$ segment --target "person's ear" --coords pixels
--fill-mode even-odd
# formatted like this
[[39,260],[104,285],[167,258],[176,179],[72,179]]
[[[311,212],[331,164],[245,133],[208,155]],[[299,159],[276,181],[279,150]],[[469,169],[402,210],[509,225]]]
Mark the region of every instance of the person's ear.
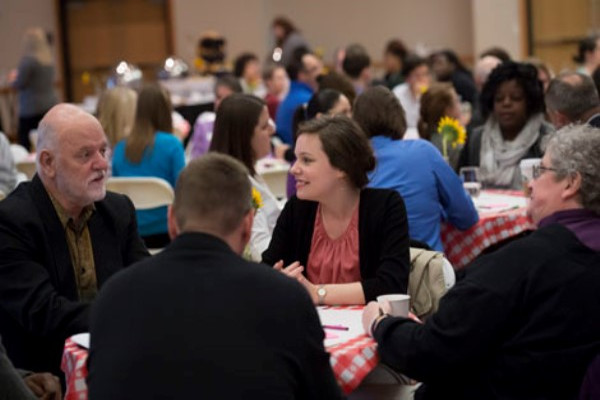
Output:
[[173,240],[179,233],[179,228],[176,219],[174,210],[172,205],[169,205],[168,208],[167,217],[168,233],[171,240]]
[[550,110],[549,109],[548,114],[553,125],[558,129],[569,124],[571,122],[569,118],[563,113],[559,111],[555,110]]
[[348,174],[344,171],[340,169],[335,168],[334,171],[336,178],[341,179],[345,179],[349,181],[349,179]]
[[246,247],[250,240],[251,236],[253,221],[255,212],[256,212],[254,208],[251,208],[243,218],[241,223],[235,231],[234,233],[233,242],[230,242],[234,250],[241,256],[244,252]]
[[578,195],[581,188],[582,178],[580,173],[576,172],[575,174],[570,175],[565,178],[567,182],[566,186],[561,195],[562,199],[567,200],[571,199]]
[[244,217],[242,227],[242,238],[243,246],[246,246],[250,240],[255,213],[258,211],[253,208],[252,207]]
[[39,167],[41,171],[46,177],[50,178],[54,178],[56,174],[56,157],[48,150],[45,149],[40,152],[38,159]]

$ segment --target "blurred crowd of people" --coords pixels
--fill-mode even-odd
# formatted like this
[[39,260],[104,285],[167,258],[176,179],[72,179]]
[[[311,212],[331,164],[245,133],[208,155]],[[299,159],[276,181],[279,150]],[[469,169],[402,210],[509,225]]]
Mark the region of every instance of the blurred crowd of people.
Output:
[[[278,16],[270,25],[275,43],[266,60],[247,50],[228,63],[225,38],[212,30],[200,38],[194,68],[201,75],[214,77],[214,105],[189,124],[174,109],[169,91],[157,81],[135,89],[122,85],[103,91],[94,117],[72,105],[58,103],[53,86],[55,70],[47,34],[36,28],[25,35],[23,57],[10,82],[19,91],[19,144],[36,153],[37,173],[30,181],[17,186],[15,163],[4,135],[0,133],[0,192],[7,197],[0,204],[0,331],[8,355],[18,367],[59,375],[60,352],[67,336],[92,329],[91,394],[101,399],[129,393],[192,395],[194,384],[177,360],[164,361],[166,366],[135,365],[127,383],[120,378],[128,355],[139,361],[154,339],[140,339],[147,330],[159,330],[170,339],[165,326],[191,330],[184,340],[203,337],[213,343],[225,343],[217,313],[235,312],[253,332],[243,339],[248,347],[261,343],[262,353],[251,351],[239,366],[216,376],[204,392],[214,395],[223,383],[261,365],[267,368],[246,383],[253,393],[269,393],[269,383],[300,398],[339,398],[340,394],[329,367],[313,305],[365,304],[364,329],[378,341],[382,361],[424,383],[424,398],[439,398],[452,386],[451,397],[478,398],[571,398],[577,393],[586,367],[600,350],[600,326],[593,317],[600,309],[598,174],[600,127],[600,37],[583,39],[574,58],[577,69],[556,74],[540,60],[515,60],[501,48],[492,48],[475,57],[472,68],[451,48],[418,55],[397,37],[386,43],[380,66],[361,43],[348,43],[338,50],[332,63],[324,61],[290,19]],[[491,255],[476,260],[426,323],[387,316],[387,306],[371,302],[384,293],[407,293],[410,270],[409,248],[413,243],[442,253],[441,225],[444,221],[463,231],[475,226],[480,216],[458,173],[462,167],[479,167],[482,186],[489,189],[522,190],[521,160],[540,159],[529,184],[529,214],[539,230]],[[175,191],[174,206],[136,211],[128,198],[104,190],[108,177],[162,177]],[[290,163],[286,199],[276,198],[257,169],[257,162],[269,157]],[[9,390],[29,392],[24,383],[39,397],[60,396],[60,385],[52,375],[0,375],[15,384]],[[291,347],[260,327],[262,318],[297,343]],[[202,262],[230,273],[191,273],[185,268]],[[234,304],[219,290],[226,285],[241,298]],[[13,371],[4,350],[0,344],[0,368]],[[201,358],[215,355],[190,344],[190,354]],[[121,330],[136,332],[136,340],[118,340]],[[211,312],[199,313],[193,303],[213,304]],[[165,248],[164,252],[150,259],[146,248]],[[155,300],[163,291],[172,309]],[[445,122],[453,129],[449,137],[441,128]],[[91,303],[99,294],[99,302],[90,317]],[[295,365],[278,359],[282,351]],[[37,131],[37,143],[30,143],[31,131]],[[565,381],[553,394],[552,383]],[[104,292],[98,290],[115,272]],[[144,386],[147,376],[160,377]],[[525,375],[526,390],[518,386]]]

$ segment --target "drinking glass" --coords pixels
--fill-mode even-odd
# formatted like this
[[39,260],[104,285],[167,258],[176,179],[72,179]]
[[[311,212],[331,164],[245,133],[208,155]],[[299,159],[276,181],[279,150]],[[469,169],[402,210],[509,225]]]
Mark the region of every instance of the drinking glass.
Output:
[[521,160],[519,165],[521,173],[522,181],[523,193],[528,199],[530,195],[529,186],[529,182],[533,180],[533,171],[534,167],[540,165],[542,159],[538,158],[530,158]]
[[475,198],[479,196],[481,189],[482,185],[480,180],[479,169],[478,167],[462,167],[459,172],[465,189],[471,197]]

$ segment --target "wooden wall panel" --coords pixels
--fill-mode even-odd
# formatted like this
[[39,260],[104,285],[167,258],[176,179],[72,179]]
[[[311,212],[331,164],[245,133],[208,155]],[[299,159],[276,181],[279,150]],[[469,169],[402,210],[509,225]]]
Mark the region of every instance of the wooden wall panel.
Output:
[[533,47],[532,51],[534,56],[544,61],[557,73],[565,69],[573,69],[577,66],[571,58],[577,53],[579,41],[599,28],[594,26],[596,19],[593,14],[595,0],[530,0]]
[[[162,1],[150,0],[127,0],[117,1],[97,0],[77,1],[65,0],[70,73],[73,101],[81,101],[85,95],[93,94],[109,75],[109,71],[122,59],[142,67],[145,73],[145,78],[154,79],[156,71],[162,62],[172,51],[170,25],[167,0]],[[89,73],[92,79],[87,85],[82,79],[83,73]]]

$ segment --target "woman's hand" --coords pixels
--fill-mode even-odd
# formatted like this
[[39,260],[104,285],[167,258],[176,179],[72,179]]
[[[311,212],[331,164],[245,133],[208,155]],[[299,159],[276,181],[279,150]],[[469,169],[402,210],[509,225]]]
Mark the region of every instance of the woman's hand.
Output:
[[280,271],[289,277],[296,279],[300,276],[302,276],[302,273],[304,269],[303,266],[300,265],[299,261],[294,262],[288,266],[284,268],[283,265],[283,260],[281,260],[274,264],[274,269]]
[[275,269],[280,271],[290,277],[295,279],[303,285],[308,292],[312,299],[314,304],[318,304],[317,287],[304,277],[303,273],[304,267],[300,265],[299,261],[297,261],[284,268],[283,265],[283,259],[274,264]]

